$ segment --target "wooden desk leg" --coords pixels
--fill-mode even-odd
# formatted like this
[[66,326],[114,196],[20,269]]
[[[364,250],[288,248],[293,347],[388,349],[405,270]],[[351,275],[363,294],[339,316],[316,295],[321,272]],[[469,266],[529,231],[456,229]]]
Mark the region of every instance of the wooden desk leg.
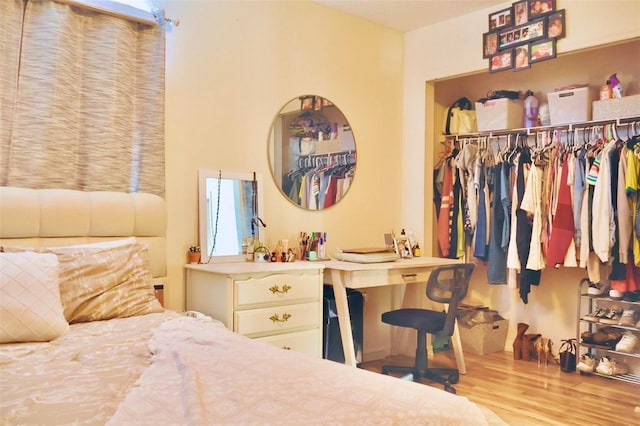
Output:
[[462,349],[460,336],[459,331],[458,324],[457,321],[454,325],[454,331],[451,339],[454,352],[458,369],[460,374],[466,374],[466,366]]
[[332,268],[331,272],[332,282],[339,322],[342,344],[345,357],[345,364],[353,367],[357,367],[357,364],[353,339],[346,289],[341,272]]

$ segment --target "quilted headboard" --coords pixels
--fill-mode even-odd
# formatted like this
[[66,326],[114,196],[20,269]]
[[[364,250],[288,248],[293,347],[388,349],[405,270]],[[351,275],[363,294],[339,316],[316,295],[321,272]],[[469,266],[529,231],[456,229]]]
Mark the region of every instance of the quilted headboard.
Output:
[[60,246],[114,240],[134,236],[137,240],[148,243],[149,248],[150,268],[156,284],[166,284],[166,209],[164,199],[156,195],[145,193],[130,193],[103,191],[84,191],[61,189],[32,189],[13,187],[0,187],[0,245],[34,247]]

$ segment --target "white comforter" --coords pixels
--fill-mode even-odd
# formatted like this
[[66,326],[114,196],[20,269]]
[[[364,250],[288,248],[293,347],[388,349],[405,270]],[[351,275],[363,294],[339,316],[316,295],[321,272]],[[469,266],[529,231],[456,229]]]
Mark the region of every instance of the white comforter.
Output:
[[484,411],[466,399],[431,387],[349,367],[326,360],[314,359],[240,336],[210,322],[183,317],[165,323],[157,330],[150,344],[154,356],[151,364],[120,406],[109,424],[130,424],[143,421],[149,424],[280,424],[303,425],[318,424],[345,425],[368,424],[438,424],[442,425],[487,424]]
[[427,386],[394,378],[285,350],[232,333],[214,320],[190,318],[169,311],[137,317],[72,325],[67,335],[48,343],[0,345],[0,424],[155,425],[284,424],[291,425],[324,424],[438,424],[442,425],[483,424],[502,424],[493,413],[461,397]]

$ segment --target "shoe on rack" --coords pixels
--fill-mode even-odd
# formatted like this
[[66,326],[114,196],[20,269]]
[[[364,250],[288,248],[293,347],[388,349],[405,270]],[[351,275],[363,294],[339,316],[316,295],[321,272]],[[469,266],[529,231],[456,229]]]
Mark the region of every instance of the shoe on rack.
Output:
[[576,369],[581,372],[586,373],[594,373],[596,366],[596,360],[589,354],[584,354],[580,356],[578,364],[576,365]]
[[635,353],[635,349],[638,345],[639,340],[637,336],[631,331],[626,331],[623,335],[619,342],[615,345],[615,350],[619,352],[630,353]]
[[593,322],[598,322],[600,318],[606,316],[607,312],[608,314],[608,309],[603,307],[597,307],[595,311],[588,314],[583,317],[582,319],[586,321]]
[[621,308],[613,307],[609,309],[606,315],[599,318],[598,322],[604,324],[618,325],[621,318],[623,312]]
[[587,293],[589,295],[596,296],[600,296],[604,294],[608,289],[609,286],[605,283],[597,283],[589,282]]
[[634,327],[638,318],[638,312],[632,308],[626,308],[628,309],[624,309],[619,321],[618,324],[620,326]]
[[635,290],[637,291],[628,291],[623,293],[622,301],[623,300],[629,302],[636,302],[640,301],[640,290]]
[[614,300],[622,300],[623,296],[623,292],[614,289],[610,289],[609,292],[609,297]]
[[600,374],[609,376],[613,376],[628,373],[628,367],[624,364],[616,361],[607,356],[603,356],[597,366],[595,371]]

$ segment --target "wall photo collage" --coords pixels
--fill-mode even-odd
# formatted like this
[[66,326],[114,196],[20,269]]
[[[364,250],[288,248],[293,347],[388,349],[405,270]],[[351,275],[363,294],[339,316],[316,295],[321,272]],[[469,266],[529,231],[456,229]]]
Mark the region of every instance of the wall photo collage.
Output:
[[556,0],[524,0],[513,3],[511,7],[489,14],[489,31],[483,34],[482,42],[483,46],[483,58],[489,59],[489,72],[496,72],[510,69],[516,71],[529,68],[532,64],[556,57],[556,40],[566,36],[566,13],[564,9],[556,11]]

